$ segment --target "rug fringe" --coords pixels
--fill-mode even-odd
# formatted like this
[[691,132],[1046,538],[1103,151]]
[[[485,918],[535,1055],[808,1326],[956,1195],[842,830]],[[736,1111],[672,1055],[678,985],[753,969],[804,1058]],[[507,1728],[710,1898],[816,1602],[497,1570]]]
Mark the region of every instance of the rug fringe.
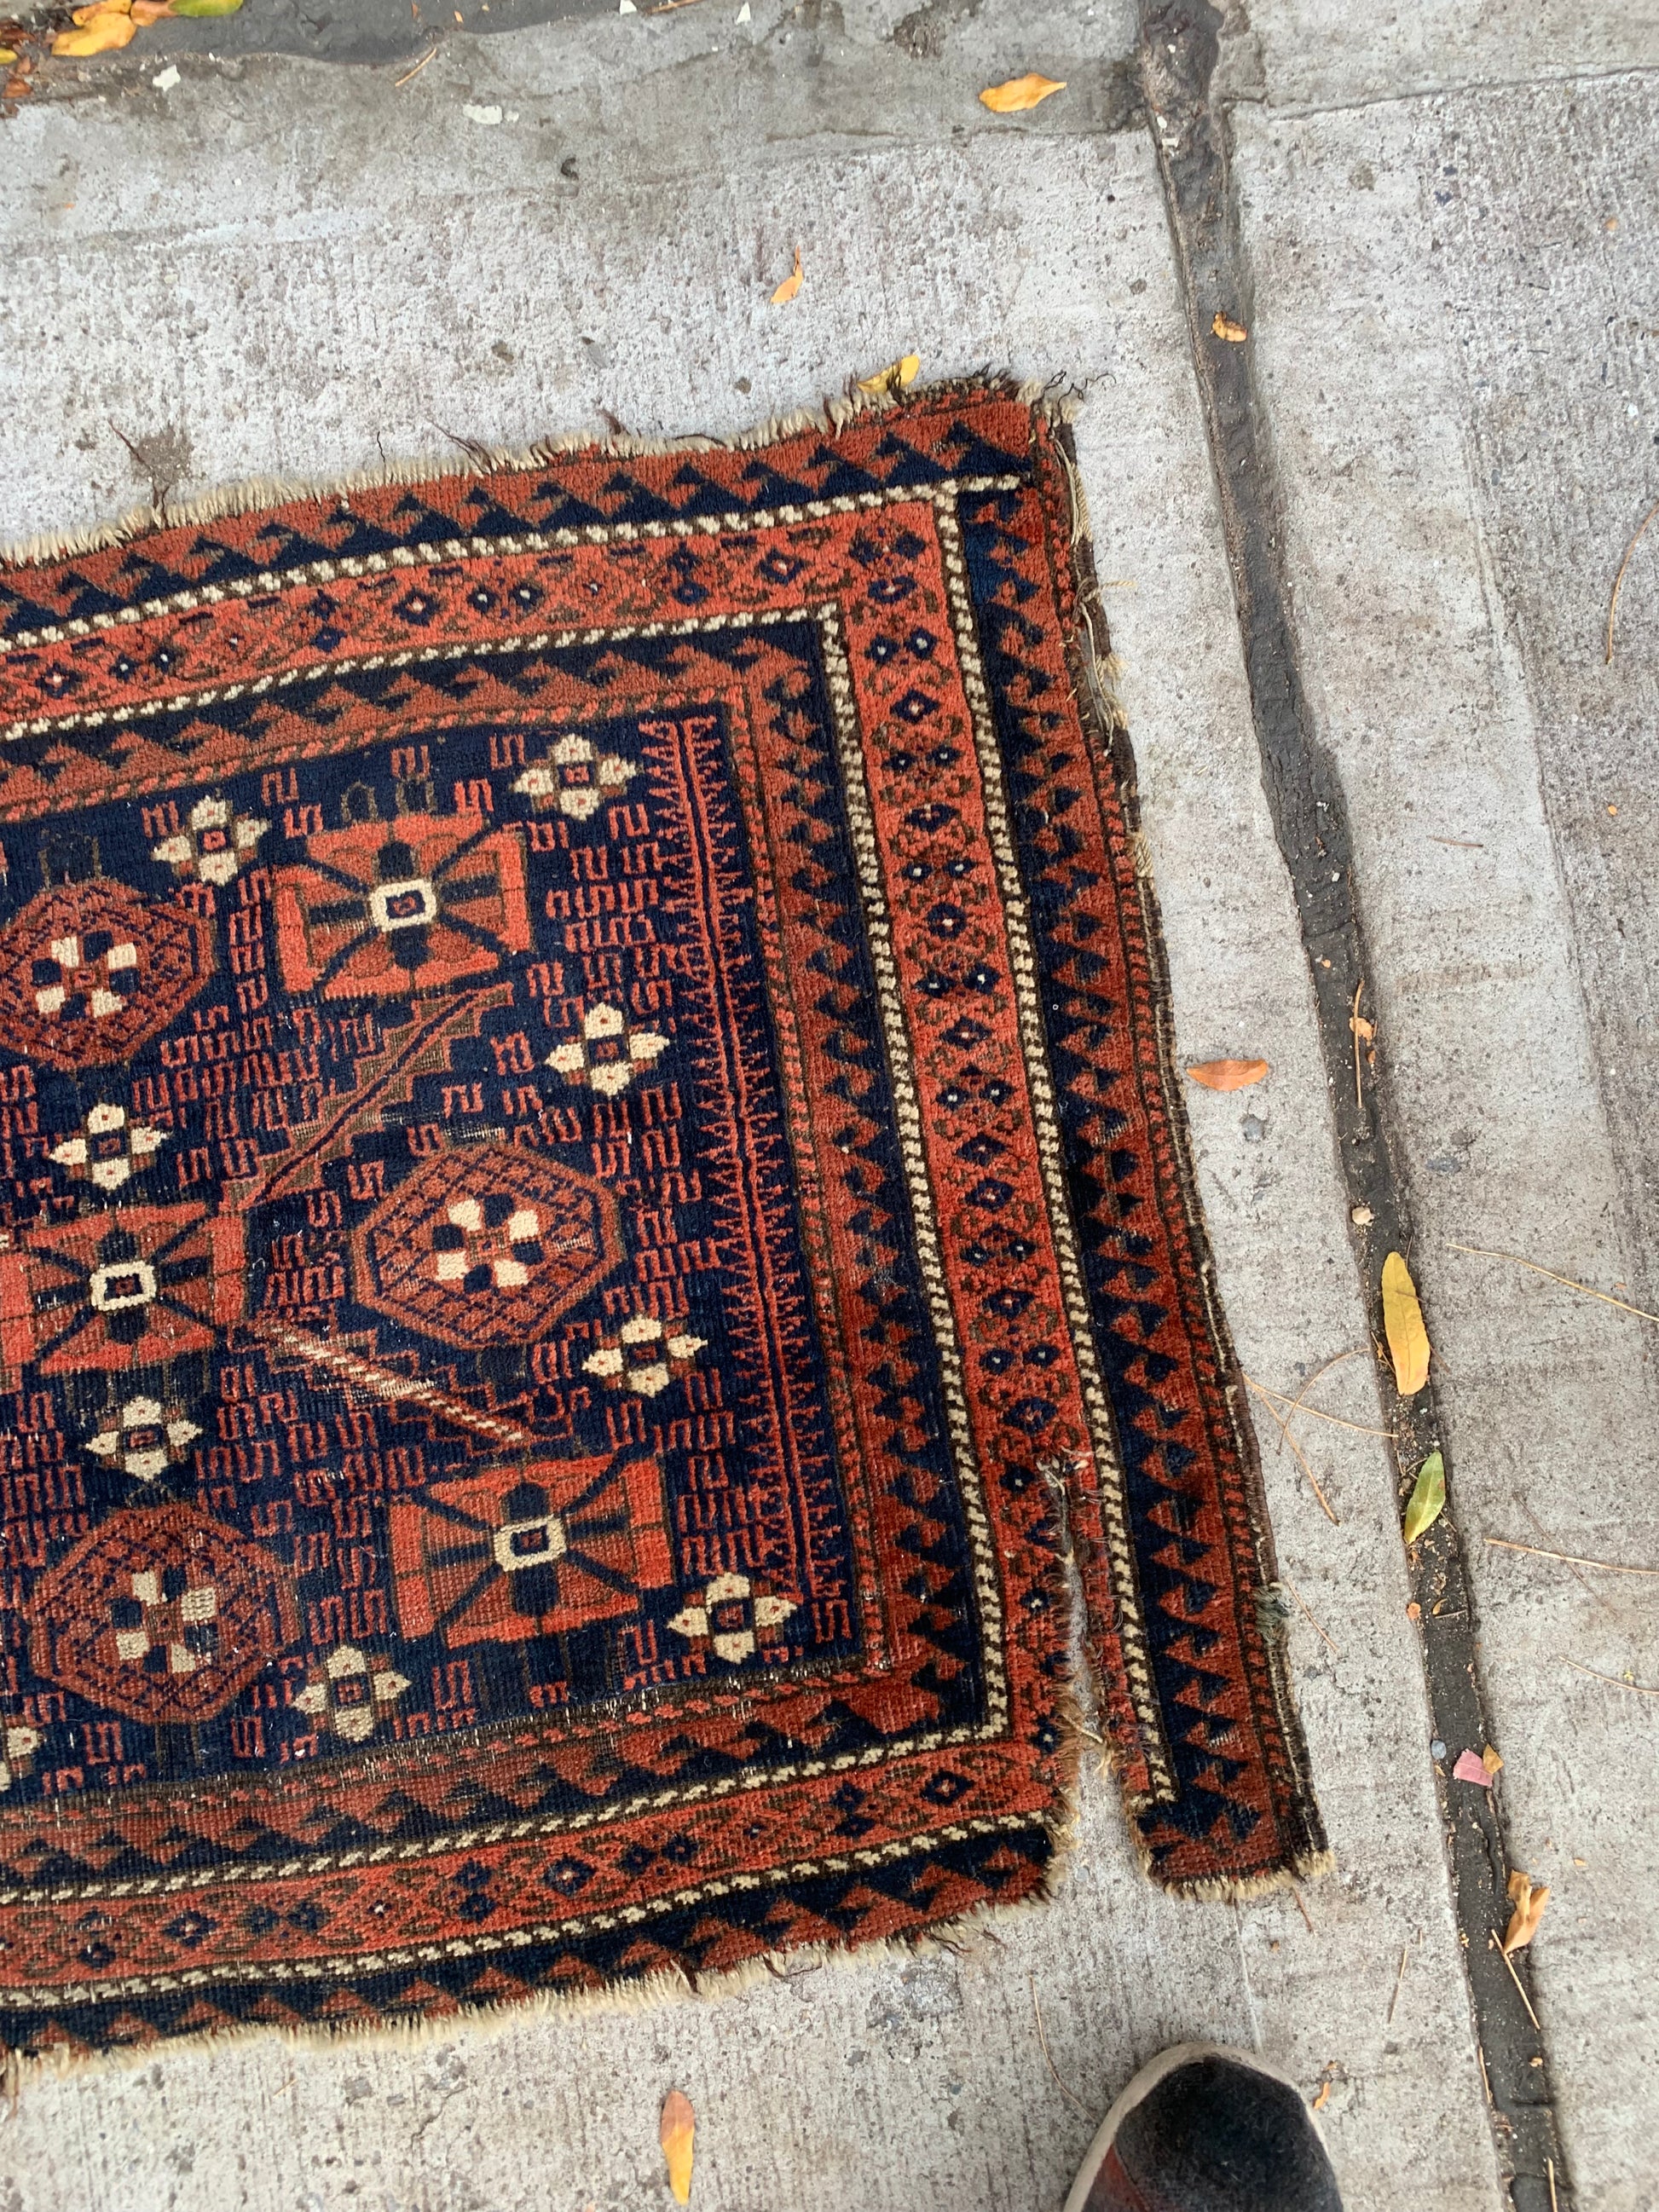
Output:
[[13,2108],[27,2091],[50,2080],[102,2071],[125,2071],[173,2057],[274,2037],[291,2045],[320,2051],[348,2045],[390,2050],[421,2050],[453,2039],[458,2033],[497,2036],[534,2020],[557,2021],[608,2013],[625,2014],[688,2001],[711,2005],[738,1998],[770,1981],[790,1981],[831,1965],[907,1964],[932,1949],[954,1953],[1012,1918],[1048,1910],[1076,1848],[1074,1790],[1063,1817],[1045,1824],[1057,1852],[1036,1891],[1011,1901],[983,1900],[960,1915],[905,1935],[842,1943],[817,1942],[767,1951],[714,1972],[696,1976],[678,1966],[657,1968],[636,1979],[574,1990],[538,1988],[518,1997],[459,2003],[450,2012],[362,2020],[282,2022],[247,2021],[102,2048],[66,2042],[37,2052],[0,2045],[0,2081]]
[[1080,396],[1055,380],[1017,381],[1012,375],[987,369],[964,378],[941,380],[896,392],[882,383],[872,390],[849,376],[848,389],[812,406],[788,410],[725,438],[697,434],[672,437],[645,437],[623,432],[600,438],[579,431],[555,434],[523,447],[498,447],[448,434],[465,461],[422,454],[325,478],[250,477],[240,479],[184,504],[136,507],[108,521],[74,532],[42,532],[0,546],[0,570],[36,567],[137,541],[165,531],[198,526],[231,516],[307,500],[340,499],[354,493],[435,480],[521,472],[580,453],[625,459],[722,450],[747,451],[816,431],[833,437],[862,416],[951,398],[1006,397],[1069,422],[1077,413]]

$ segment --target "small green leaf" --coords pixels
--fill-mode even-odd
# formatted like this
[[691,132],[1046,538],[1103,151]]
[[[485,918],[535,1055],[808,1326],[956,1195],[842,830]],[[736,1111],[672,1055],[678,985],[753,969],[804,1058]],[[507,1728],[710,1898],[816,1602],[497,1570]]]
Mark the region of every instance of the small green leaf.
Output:
[[239,12],[243,3],[243,0],[172,0],[172,14],[179,17],[219,17]]
[[1439,1517],[1445,1504],[1445,1480],[1443,1454],[1437,1449],[1426,1457],[1415,1481],[1405,1513],[1403,1532],[1407,1544],[1414,1544]]

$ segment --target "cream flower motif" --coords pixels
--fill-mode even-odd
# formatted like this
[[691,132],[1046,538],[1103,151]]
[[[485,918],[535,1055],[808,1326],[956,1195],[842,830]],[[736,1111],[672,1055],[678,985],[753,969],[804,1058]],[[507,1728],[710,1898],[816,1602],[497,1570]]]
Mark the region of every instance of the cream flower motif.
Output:
[[468,1196],[448,1205],[446,1222],[433,1235],[433,1275],[437,1281],[462,1286],[471,1291],[520,1290],[530,1281],[532,1269],[544,1258],[542,1219],[533,1206],[514,1206],[507,1198],[494,1194],[483,1200]]
[[127,1474],[145,1481],[153,1481],[182,1458],[203,1430],[174,1407],[166,1408],[156,1399],[137,1395],[125,1402],[112,1425],[88,1438],[88,1449],[110,1463],[118,1463]]
[[330,1652],[320,1672],[314,1673],[292,1701],[296,1709],[319,1721],[349,1742],[360,1743],[371,1738],[382,1715],[410,1686],[408,1680],[388,1667],[374,1668],[360,1647],[343,1644]]
[[0,1794],[9,1790],[15,1780],[27,1777],[32,1770],[33,1754],[38,1749],[42,1739],[40,1732],[30,1727],[7,1727],[4,1731],[4,1755],[0,1759]]
[[775,1642],[763,1632],[777,1627],[798,1608],[796,1602],[756,1586],[744,1574],[730,1572],[712,1578],[700,1598],[672,1618],[667,1626],[692,1643],[708,1641],[718,1657],[735,1665],[752,1656],[760,1642]]
[[653,1398],[676,1377],[690,1370],[708,1340],[685,1331],[669,1335],[664,1323],[653,1314],[635,1315],[622,1325],[616,1339],[604,1342],[582,1362],[584,1370],[611,1387],[624,1387],[641,1395]]
[[51,1149],[49,1158],[104,1190],[112,1192],[123,1187],[168,1139],[168,1133],[129,1119],[125,1108],[108,1103],[93,1105],[83,1118],[82,1134],[67,1139]]
[[270,825],[267,821],[235,814],[229,802],[216,795],[199,799],[191,810],[186,830],[171,836],[152,849],[152,859],[171,865],[179,880],[197,879],[221,887],[234,880],[246,856],[252,852]]
[[529,797],[537,811],[554,805],[568,817],[583,821],[593,816],[605,797],[617,795],[639,771],[636,765],[615,754],[601,754],[589,738],[570,733],[556,740],[544,762],[529,767],[514,782],[513,789]]
[[546,1064],[574,1085],[584,1085],[603,1096],[614,1097],[628,1087],[641,1067],[649,1066],[669,1047],[670,1038],[655,1030],[629,1026],[620,1007],[602,1000],[588,1009],[584,1018],[581,1037],[560,1044],[547,1056]]

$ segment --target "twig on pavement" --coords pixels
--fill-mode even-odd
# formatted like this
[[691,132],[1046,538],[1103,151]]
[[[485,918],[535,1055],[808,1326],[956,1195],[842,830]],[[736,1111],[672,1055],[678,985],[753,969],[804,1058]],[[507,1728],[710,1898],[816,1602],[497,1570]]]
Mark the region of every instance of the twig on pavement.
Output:
[[[1394,1440],[1395,1431],[1359,1424],[1304,1402],[1301,1395],[1293,1401],[1285,1394],[1278,1392],[1246,1376],[1243,1379],[1263,1395],[1289,1407],[1286,1421],[1294,1419],[1299,1412],[1357,1433]],[[1318,1379],[1316,1376],[1304,1389]],[[1344,1354],[1338,1357],[1346,1358],[1352,1354]]]
[[1402,1946],[1398,1973],[1385,2021],[1385,2027],[1391,2025],[1403,1985],[1411,1946],[1407,1943]]
[[1342,1656],[1341,1651],[1310,1611],[1293,1581],[1280,1565],[1279,1577],[1289,1589],[1295,1601],[1310,1624],[1329,1648],[1334,1656],[1340,1660]]
[[1576,1670],[1611,1685],[1652,1697],[1659,1697],[1659,1686],[1648,1686],[1609,1674],[1579,1662],[1563,1654],[1557,1654],[1562,1662]]
[[1034,1975],[1028,1974],[1038,2040],[1048,2070],[1057,2087],[1074,2108],[1085,2117],[1089,2117],[1089,2110],[1068,2087],[1060,2075],[1050,2052],[1038,2001]]
[[1534,2028],[1541,2034],[1541,2027],[1532,2004],[1508,1954],[1504,1949],[1495,1933],[1492,1938],[1492,1944],[1504,1961]]
[[1483,1539],[1488,1545],[1554,1560],[1566,1564],[1620,1573],[1647,1577],[1659,1576],[1659,1566],[1633,1565],[1574,1555],[1487,1534]]
[[1304,1453],[1289,1432],[1287,1422],[1271,1401],[1273,1395],[1247,1376],[1243,1379],[1267,1401],[1269,1414],[1277,1422],[1285,1438],[1305,1474],[1322,1509],[1333,1525],[1340,1526],[1340,1522],[1313,1472]]
[[1647,512],[1626,548],[1613,586],[1607,617],[1604,665],[1610,665],[1613,658],[1616,611],[1621,589],[1630,562],[1643,536],[1656,514],[1659,514],[1659,500]]
[[1659,1314],[1617,1298],[1519,1255],[1488,1248],[1470,1247],[1448,1239],[1449,1248],[1467,1254],[1506,1260],[1601,1302],[1650,1322],[1659,1322]]

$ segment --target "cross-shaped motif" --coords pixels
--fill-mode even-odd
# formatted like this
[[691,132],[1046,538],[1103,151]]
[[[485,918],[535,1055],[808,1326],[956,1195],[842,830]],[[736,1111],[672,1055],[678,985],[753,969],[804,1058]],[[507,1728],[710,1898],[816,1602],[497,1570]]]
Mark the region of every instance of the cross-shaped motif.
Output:
[[138,1572],[130,1576],[131,1596],[114,1601],[112,1607],[117,1656],[128,1665],[142,1665],[149,1674],[190,1674],[218,1652],[218,1594],[212,1583],[190,1586],[186,1567],[176,1564],[160,1570]]

